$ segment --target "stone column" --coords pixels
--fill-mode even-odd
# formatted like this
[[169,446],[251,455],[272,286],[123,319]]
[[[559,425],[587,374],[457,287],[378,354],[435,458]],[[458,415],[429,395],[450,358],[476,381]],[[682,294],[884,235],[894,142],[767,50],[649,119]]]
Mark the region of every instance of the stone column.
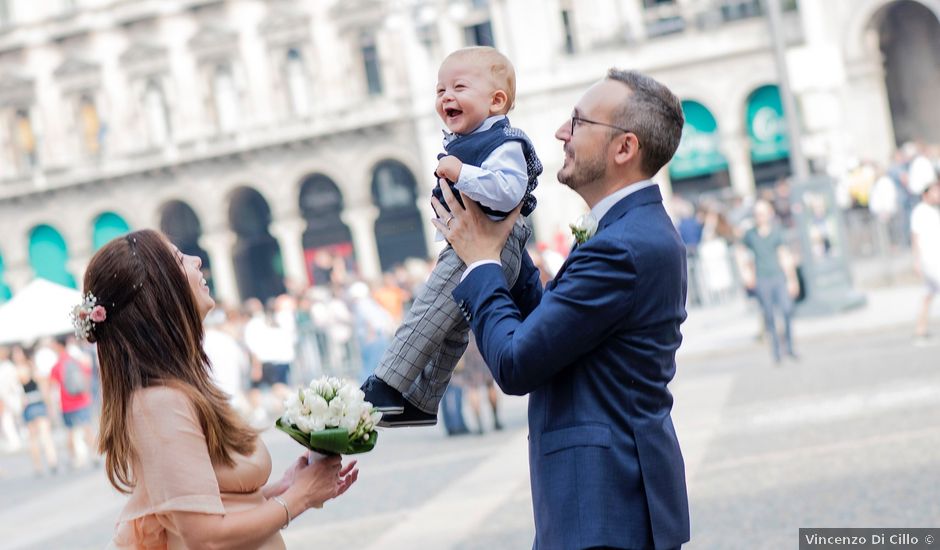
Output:
[[271,223],[269,228],[272,235],[277,239],[280,249],[285,271],[285,276],[289,281],[289,288],[305,289],[309,286],[309,282],[303,246],[303,234],[306,227],[306,222],[297,216],[284,219],[277,219]]
[[9,239],[9,245],[5,249],[4,260],[5,264],[4,277],[6,284],[14,294],[26,286],[35,276],[34,272],[29,262],[28,253],[29,239],[24,237],[19,239]]
[[17,267],[4,269],[4,279],[6,284],[14,295],[21,290],[31,282],[35,275],[32,269],[27,265],[22,265]]
[[349,207],[342,212],[341,219],[349,227],[352,234],[353,243],[360,273],[365,279],[378,279],[381,274],[381,270],[375,237],[375,222],[379,214],[379,209],[370,203],[357,206]]
[[91,258],[91,254],[76,254],[67,261],[66,266],[69,272],[75,279],[78,289],[82,291],[83,287],[84,275]]
[[214,289],[217,300],[226,305],[233,306],[240,306],[240,294],[238,289],[232,254],[233,247],[237,239],[236,235],[228,229],[218,229],[202,235],[199,240],[200,246],[206,250],[210,259]]
[[728,168],[732,187],[737,195],[750,196],[755,193],[755,183],[750,154],[750,144],[744,136],[723,136],[722,141],[722,151],[729,163]]

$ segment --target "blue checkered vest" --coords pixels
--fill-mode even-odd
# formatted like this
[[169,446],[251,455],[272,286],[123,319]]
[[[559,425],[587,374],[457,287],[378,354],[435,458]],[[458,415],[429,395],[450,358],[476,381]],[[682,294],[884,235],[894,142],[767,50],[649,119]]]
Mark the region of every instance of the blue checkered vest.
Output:
[[[460,136],[445,145],[445,153],[439,154],[438,159],[448,155],[456,156],[462,163],[479,167],[496,148],[510,140],[519,141],[522,145],[528,176],[526,192],[522,200],[521,214],[528,217],[534,209],[537,201],[532,194],[537,185],[537,177],[542,173],[543,168],[531,142],[524,132],[509,125],[508,117],[498,121],[490,128],[484,131]],[[504,218],[509,212],[502,212],[480,205],[485,214]],[[431,193],[446,207],[439,184]],[[457,200],[463,205],[459,192],[451,181],[450,186]]]

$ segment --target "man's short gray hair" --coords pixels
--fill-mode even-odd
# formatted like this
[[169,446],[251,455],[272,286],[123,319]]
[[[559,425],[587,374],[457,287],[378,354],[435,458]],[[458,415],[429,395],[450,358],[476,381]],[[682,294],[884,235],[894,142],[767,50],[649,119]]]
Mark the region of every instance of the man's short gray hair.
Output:
[[619,113],[615,113],[613,123],[629,130],[636,135],[641,145],[642,157],[641,167],[651,177],[655,174],[672,158],[678,147],[684,122],[684,118],[680,100],[664,85],[652,78],[636,71],[610,68],[606,78],[624,83],[632,92]]

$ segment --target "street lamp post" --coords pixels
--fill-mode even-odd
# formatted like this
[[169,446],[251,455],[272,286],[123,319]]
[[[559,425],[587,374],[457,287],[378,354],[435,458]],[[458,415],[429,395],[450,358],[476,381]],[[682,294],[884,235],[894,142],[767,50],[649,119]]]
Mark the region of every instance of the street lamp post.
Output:
[[784,38],[781,24],[782,18],[779,0],[762,0],[767,17],[778,78],[778,86],[781,96],[789,141],[789,157],[792,174],[797,182],[802,182],[807,180],[809,176],[809,169],[807,161],[802,149],[802,131],[795,101],[790,84],[788,64],[786,59]]
[[854,291],[849,266],[843,219],[834,198],[832,180],[826,175],[812,176],[802,149],[802,130],[790,82],[781,22],[782,18],[779,0],[762,0],[767,17],[778,78],[778,83],[787,129],[789,144],[789,159],[793,180],[791,199],[791,207],[796,219],[800,237],[802,282],[805,296],[797,311],[806,315],[830,314],[863,305],[866,301],[864,296]]

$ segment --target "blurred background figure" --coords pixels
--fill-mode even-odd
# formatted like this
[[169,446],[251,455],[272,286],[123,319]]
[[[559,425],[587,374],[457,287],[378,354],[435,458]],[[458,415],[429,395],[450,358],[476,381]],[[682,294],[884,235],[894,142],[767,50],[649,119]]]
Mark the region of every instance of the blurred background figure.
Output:
[[57,355],[58,359],[50,374],[50,380],[56,383],[59,389],[60,404],[64,426],[68,429],[67,446],[70,456],[70,467],[81,468],[87,463],[89,454],[95,454],[95,446],[92,424],[91,366],[88,362],[70,353],[67,347],[68,338],[58,337],[51,341],[51,348]]
[[459,378],[460,374],[464,367],[462,359],[454,370],[454,380],[447,387],[440,403],[440,415],[445,431],[448,436],[456,436],[469,434],[470,430],[466,424],[463,414],[463,400],[464,390],[461,379]]
[[[250,317],[244,328],[244,340],[251,357],[249,401],[252,410],[250,420],[255,427],[268,426],[269,412],[275,416],[279,415],[284,401],[290,391],[288,387],[291,365],[295,356],[295,347],[294,336],[291,330],[278,326],[274,318],[274,313],[265,309],[260,300],[251,299],[246,302],[246,309]],[[263,390],[270,390],[271,402],[265,403],[265,394]]]
[[23,407],[23,393],[17,377],[14,365],[10,358],[10,349],[4,346],[0,346],[0,449],[9,452],[15,452],[21,448],[22,444],[16,419]]
[[493,431],[503,430],[499,415],[499,391],[492,376],[491,372],[477,346],[475,337],[471,331],[467,349],[463,357],[463,369],[454,376],[460,379],[459,384],[465,391],[468,403],[476,424],[476,430],[478,434],[483,434],[484,426],[481,395],[485,392],[491,413]]
[[411,294],[401,286],[393,271],[385,271],[382,276],[382,282],[372,293],[375,301],[385,309],[389,314],[393,322],[396,326],[402,322],[404,312],[405,304],[411,300]]
[[912,191],[921,193],[921,200],[912,211],[910,224],[914,264],[915,271],[925,284],[926,291],[916,319],[915,332],[915,342],[920,345],[927,343],[929,316],[932,302],[935,295],[940,289],[940,184],[937,180],[937,171],[921,156],[924,161],[921,167],[912,166],[917,159],[912,164],[910,184]]
[[203,346],[211,365],[211,375],[213,380],[219,388],[229,395],[229,400],[235,410],[245,417],[251,412],[244,392],[246,376],[250,369],[250,358],[244,347],[223,326],[228,322],[226,313],[221,310],[215,310],[208,315],[205,322],[205,333]]
[[366,282],[358,281],[351,285],[348,291],[353,317],[354,330],[361,356],[361,369],[358,382],[363,383],[374,371],[390,341],[396,327],[391,315],[372,296]]
[[313,304],[311,310],[314,324],[321,333],[326,359],[323,365],[325,374],[356,376],[352,372],[353,363],[358,361],[358,354],[352,349],[356,343],[353,339],[353,315],[349,307],[340,296],[336,295],[332,288],[317,287],[312,290]]
[[[28,430],[29,440],[28,444],[35,475],[42,476],[46,466],[51,474],[58,473],[58,459],[51,433],[51,426],[49,410],[50,394],[47,380],[39,376],[32,360],[27,351],[17,345],[12,352],[12,359],[24,397],[23,420]],[[45,455],[45,468],[43,462],[43,455]]]
[[[793,300],[799,292],[794,259],[785,241],[782,231],[776,222],[773,208],[770,203],[764,200],[758,200],[754,207],[754,226],[744,234],[738,256],[741,275],[746,287],[753,289],[761,308],[766,329],[770,337],[773,360],[776,366],[780,366],[783,351],[791,359],[798,359],[793,347],[791,316],[792,318]],[[783,322],[783,350],[781,350],[780,336],[777,330],[776,317],[779,312]]]

